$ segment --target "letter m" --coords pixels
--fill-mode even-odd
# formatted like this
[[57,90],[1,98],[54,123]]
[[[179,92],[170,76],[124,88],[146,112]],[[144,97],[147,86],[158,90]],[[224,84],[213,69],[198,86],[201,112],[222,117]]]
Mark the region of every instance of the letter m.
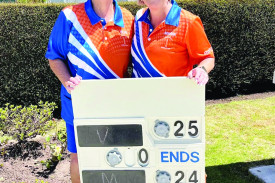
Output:
[[118,183],[116,179],[116,177],[112,172],[111,176],[111,179],[109,180],[105,173],[102,173],[102,183]]

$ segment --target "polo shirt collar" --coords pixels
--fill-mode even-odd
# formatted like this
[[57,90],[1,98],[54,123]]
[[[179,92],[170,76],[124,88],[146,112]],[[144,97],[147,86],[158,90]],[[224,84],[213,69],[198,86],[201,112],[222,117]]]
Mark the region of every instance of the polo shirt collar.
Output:
[[[175,1],[176,0],[171,0],[172,6],[165,20],[165,23],[169,25],[172,25],[177,27],[179,25],[179,21],[180,17],[181,9]],[[143,21],[149,24],[151,24],[150,21],[150,12],[149,7],[144,13],[138,20],[139,21]]]
[[[97,15],[93,9],[92,4],[92,0],[87,0],[89,1],[85,2],[85,10],[89,18],[92,25],[94,25],[100,21],[101,21],[102,18]],[[116,0],[113,0],[113,3],[115,7],[114,22],[114,24],[120,26],[120,27],[124,27],[123,16],[122,17],[122,12]]]

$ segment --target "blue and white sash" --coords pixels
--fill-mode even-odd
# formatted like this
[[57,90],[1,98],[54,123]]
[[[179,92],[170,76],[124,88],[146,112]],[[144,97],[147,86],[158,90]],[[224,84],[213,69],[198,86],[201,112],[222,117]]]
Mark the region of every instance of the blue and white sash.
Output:
[[133,38],[131,50],[132,57],[133,71],[133,76],[131,77],[165,77],[165,75],[164,75],[156,69],[149,59],[144,49],[143,43],[142,30],[142,22],[137,20],[142,16],[143,12],[143,11],[142,9],[138,11],[135,18],[135,34]]

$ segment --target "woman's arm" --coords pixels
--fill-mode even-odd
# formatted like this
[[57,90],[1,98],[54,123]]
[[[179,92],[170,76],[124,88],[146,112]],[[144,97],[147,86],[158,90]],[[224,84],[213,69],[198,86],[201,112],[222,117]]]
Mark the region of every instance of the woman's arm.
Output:
[[51,69],[69,93],[79,84],[82,78],[79,76],[71,77],[70,73],[67,67],[63,61],[59,59],[51,60],[49,58],[49,64]]

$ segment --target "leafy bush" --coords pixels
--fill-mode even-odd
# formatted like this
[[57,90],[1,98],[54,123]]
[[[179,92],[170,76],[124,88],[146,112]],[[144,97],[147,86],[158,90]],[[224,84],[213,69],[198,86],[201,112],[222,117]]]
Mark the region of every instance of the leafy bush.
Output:
[[66,128],[57,129],[57,123],[55,126],[55,133],[46,137],[46,143],[44,143],[44,148],[49,147],[51,153],[51,157],[50,158],[46,160],[41,160],[43,161],[39,162],[47,168],[47,170],[53,171],[58,163],[61,159],[65,150],[66,150],[67,144],[67,137]]
[[45,0],[18,0],[15,2],[20,3],[44,3],[47,1]]
[[5,134],[15,137],[19,141],[26,141],[26,139],[35,137],[37,135],[43,135],[48,130],[52,128],[54,124],[52,120],[52,112],[56,107],[55,103],[51,103],[45,102],[40,101],[38,105],[31,105],[27,107],[17,106],[6,104],[6,107],[0,109],[1,113],[0,123],[1,124],[1,131]]

